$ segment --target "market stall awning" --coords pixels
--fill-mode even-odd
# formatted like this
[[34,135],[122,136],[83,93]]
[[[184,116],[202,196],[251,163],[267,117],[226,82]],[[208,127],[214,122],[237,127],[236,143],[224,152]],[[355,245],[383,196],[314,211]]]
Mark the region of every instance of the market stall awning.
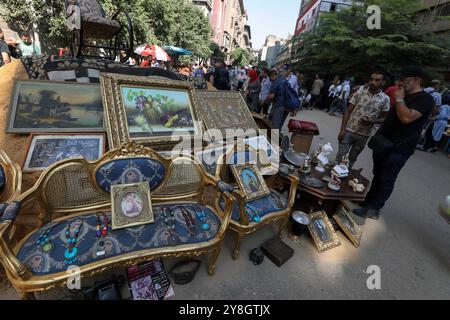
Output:
[[135,52],[140,55],[145,57],[147,56],[151,56],[155,58],[156,60],[161,61],[170,61],[170,57],[166,51],[162,48],[156,45],[141,45],[136,48]]
[[163,46],[163,47],[169,55],[192,55],[193,53],[192,51],[185,49],[177,47],[171,46]]

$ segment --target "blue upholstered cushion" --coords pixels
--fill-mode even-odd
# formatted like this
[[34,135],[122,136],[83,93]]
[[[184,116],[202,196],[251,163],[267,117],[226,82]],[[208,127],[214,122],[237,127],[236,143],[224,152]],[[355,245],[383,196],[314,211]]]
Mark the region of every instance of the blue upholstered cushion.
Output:
[[2,191],[6,183],[6,178],[5,173],[3,168],[4,167],[0,165],[0,191]]
[[[78,237],[78,260],[73,265],[81,266],[113,257],[142,250],[205,242],[214,238],[221,226],[219,218],[210,208],[191,203],[168,205],[158,205],[153,207],[155,222],[150,224],[114,230],[108,229],[108,234],[102,238],[97,238],[96,233],[97,218],[96,214],[79,217],[79,221],[83,223]],[[64,254],[67,242],[65,234],[68,223],[75,221],[70,220],[57,224],[51,223],[36,231],[28,238],[18,253],[17,258],[31,269],[35,275],[45,275],[65,271],[68,266],[64,264]],[[40,237],[41,232],[45,233],[50,228],[54,228],[49,231],[49,239],[55,248],[49,253],[42,253],[36,242]],[[175,218],[175,231],[171,232],[170,227],[164,221],[161,210],[164,206],[173,211]],[[182,206],[190,212],[191,217],[195,219],[195,229],[190,232],[183,214],[177,207]],[[202,223],[195,213],[204,211],[206,220],[210,225],[210,229],[206,231],[202,230]],[[100,241],[104,241],[104,255],[97,256]],[[103,218],[100,214],[101,222],[103,222]]]
[[[258,211],[261,218],[268,214],[286,209],[288,202],[286,197],[274,190],[270,190],[271,194],[265,197],[261,198],[248,202],[250,205]],[[239,206],[237,201],[235,201],[232,214],[232,220],[239,222],[240,218]],[[221,196],[219,203],[222,210],[224,209],[224,200]]]
[[124,184],[142,182],[149,182],[151,190],[153,190],[158,187],[163,180],[165,175],[165,168],[163,164],[155,160],[147,158],[129,158],[125,159],[119,159],[108,162],[99,168],[95,174],[96,180],[100,187],[109,193],[111,185],[120,184]]

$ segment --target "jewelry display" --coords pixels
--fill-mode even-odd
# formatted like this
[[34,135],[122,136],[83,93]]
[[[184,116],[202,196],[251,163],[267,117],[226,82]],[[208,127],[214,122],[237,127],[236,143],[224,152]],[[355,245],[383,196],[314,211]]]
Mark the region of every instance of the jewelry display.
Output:
[[54,245],[53,244],[50,240],[50,236],[49,235],[50,233],[54,228],[57,224],[56,224],[51,227],[48,228],[41,233],[36,243],[39,246],[42,253],[49,253],[54,249]]
[[259,222],[261,221],[261,217],[259,216],[259,212],[252,206],[250,204],[246,204],[245,206],[245,210],[248,216],[255,222]]
[[106,254],[105,247],[105,243],[103,239],[101,240],[100,240],[97,246],[96,250],[97,252],[96,251],[96,256],[102,256]]
[[187,210],[183,207],[178,207],[181,211],[182,213],[190,234],[193,236],[196,235],[196,228],[195,224],[196,224],[195,218],[193,218],[188,210]]
[[101,221],[100,216],[97,212],[97,217],[96,234],[97,238],[103,237],[107,235],[108,229],[108,219],[106,214],[104,212],[103,215],[103,229],[101,226]]
[[202,230],[204,231],[208,231],[210,229],[210,225],[206,220],[206,215],[203,209],[202,208],[201,212],[198,210],[193,210],[195,211],[198,218],[201,221],[202,225]]
[[175,245],[179,243],[180,241],[179,237],[178,236],[175,232],[176,228],[175,221],[176,223],[176,219],[174,213],[174,212],[167,207],[162,207],[161,209],[162,211],[164,222],[169,228],[169,231],[170,235],[168,239],[168,243],[171,245]]
[[[70,265],[77,261],[78,247],[77,248],[78,237],[82,227],[82,222],[78,220],[76,220],[69,223],[65,232],[65,236],[67,240],[67,247],[64,254],[65,259],[63,264]],[[75,230],[74,234],[72,236],[71,231],[71,229],[74,222],[78,222],[79,224]]]

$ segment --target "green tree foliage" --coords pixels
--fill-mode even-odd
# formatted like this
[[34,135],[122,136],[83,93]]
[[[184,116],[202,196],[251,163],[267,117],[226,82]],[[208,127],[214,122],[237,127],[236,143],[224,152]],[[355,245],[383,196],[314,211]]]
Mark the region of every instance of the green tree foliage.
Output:
[[[382,69],[391,74],[395,74],[398,70],[407,65],[413,64],[423,66],[431,73],[438,68],[449,66],[450,56],[448,38],[429,33],[415,23],[415,13],[420,7],[420,2],[416,0],[362,0],[355,3],[351,8],[335,13],[321,14],[319,25],[314,33],[309,33],[303,36],[299,54],[302,70],[313,73],[322,72],[345,75],[366,76],[373,68]],[[381,30],[368,30],[366,22],[368,17],[367,10],[367,5],[378,5],[381,9]]]
[[233,50],[231,54],[231,58],[233,61],[233,65],[238,66],[243,66],[248,65],[251,63],[252,59],[250,52],[248,50],[240,48],[237,48]]
[[[196,56],[205,58],[210,56],[212,52],[210,47],[211,31],[208,19],[204,16],[201,10],[190,1],[184,0],[99,0],[109,17],[114,14],[119,6],[130,15],[134,29],[135,39],[135,45],[146,43],[162,45],[171,45],[185,48],[194,52]],[[64,0],[1,0],[0,14],[11,29],[22,33],[29,29],[36,22],[44,48],[51,49],[67,45],[69,37],[66,27]]]

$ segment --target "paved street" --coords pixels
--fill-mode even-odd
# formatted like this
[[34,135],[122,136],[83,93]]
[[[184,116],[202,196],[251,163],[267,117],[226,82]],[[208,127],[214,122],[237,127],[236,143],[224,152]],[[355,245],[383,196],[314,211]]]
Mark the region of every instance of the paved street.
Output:
[[[234,238],[232,234],[227,236],[217,266],[217,274],[211,278],[207,275],[205,265],[198,273],[194,281],[186,286],[176,286],[176,297],[180,299],[379,299],[450,299],[450,228],[438,214],[436,209],[437,203],[450,193],[450,160],[443,155],[417,152],[401,173],[394,193],[387,205],[379,221],[368,220],[363,227],[363,236],[361,246],[355,249],[341,232],[338,233],[343,245],[330,251],[319,254],[309,236],[304,238],[298,243],[293,243],[287,237],[283,238],[295,251],[294,257],[279,269],[267,258],[260,266],[254,266],[248,259],[248,252],[273,236],[274,231],[268,227],[246,238],[241,249],[241,258],[237,261],[231,260],[231,252]],[[340,124],[341,118],[331,117],[320,111],[303,111],[297,115],[303,120],[309,120],[317,123],[321,132],[321,136],[314,139],[314,145],[330,141],[337,150],[337,134]],[[381,269],[381,290],[367,290],[364,270],[371,265],[378,265]],[[363,174],[371,178],[372,163],[370,150],[365,150],[355,166],[364,168]]]
[[[245,238],[242,246],[240,260],[234,261],[231,257],[234,235],[227,235],[217,265],[216,276],[207,276],[206,265],[202,264],[193,282],[184,286],[175,285],[175,299],[384,299],[450,299],[450,228],[437,213],[437,205],[450,191],[450,160],[440,153],[436,154],[417,152],[410,160],[400,175],[395,191],[382,214],[381,221],[367,221],[363,227],[363,236],[361,246],[356,249],[343,234],[338,232],[343,245],[330,251],[319,254],[309,236],[303,237],[299,243],[293,243],[285,236],[283,240],[295,249],[294,257],[279,269],[267,258],[260,266],[255,266],[248,260],[248,254],[251,249],[259,246],[275,234],[271,226]],[[314,139],[314,144],[331,142],[337,151],[337,134],[341,119],[329,116],[321,111],[303,111],[298,114],[299,119],[316,122],[321,132],[321,136]],[[368,290],[366,286],[367,275],[363,272],[369,265],[378,265],[381,269],[381,290]],[[371,178],[372,163],[370,150],[366,149],[355,166],[364,168],[363,174]],[[2,288],[0,292],[0,299],[17,297],[13,291]],[[166,266],[170,267],[173,261],[168,261]]]

